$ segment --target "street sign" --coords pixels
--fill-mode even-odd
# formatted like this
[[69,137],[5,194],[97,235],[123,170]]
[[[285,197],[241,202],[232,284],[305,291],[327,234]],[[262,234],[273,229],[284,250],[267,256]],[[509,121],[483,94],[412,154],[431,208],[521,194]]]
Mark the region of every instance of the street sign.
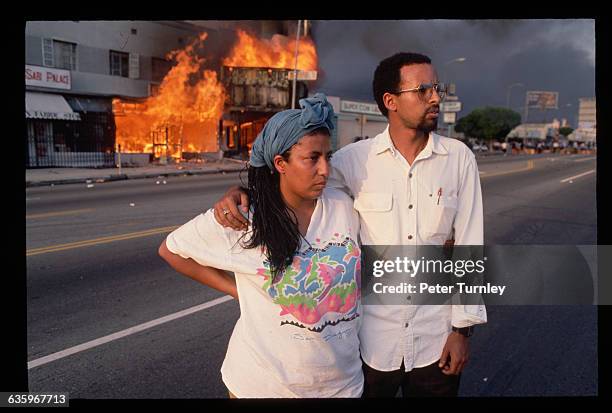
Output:
[[450,124],[454,124],[456,121],[456,113],[454,112],[446,112],[444,113],[443,114],[443,119],[444,123]]
[[447,95],[444,100],[445,101],[457,101],[459,100],[458,96],[454,95]]
[[[298,73],[297,80],[302,80],[313,81],[317,79],[317,71],[308,71],[298,70]],[[294,71],[290,71],[289,73],[288,71],[288,80],[293,80],[294,78]]]
[[442,102],[440,105],[440,111],[445,112],[457,112],[461,111],[462,107],[461,102],[457,101],[452,101],[448,102]]

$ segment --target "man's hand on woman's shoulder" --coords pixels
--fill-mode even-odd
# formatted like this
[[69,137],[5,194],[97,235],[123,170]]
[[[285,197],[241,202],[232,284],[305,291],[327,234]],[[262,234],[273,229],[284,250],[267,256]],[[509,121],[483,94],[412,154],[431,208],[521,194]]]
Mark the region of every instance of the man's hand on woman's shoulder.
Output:
[[248,226],[248,221],[238,209],[239,205],[245,213],[248,212],[249,202],[247,193],[240,186],[233,186],[225,193],[223,197],[214,204],[214,216],[217,222],[224,227],[228,227],[237,230],[245,230]]

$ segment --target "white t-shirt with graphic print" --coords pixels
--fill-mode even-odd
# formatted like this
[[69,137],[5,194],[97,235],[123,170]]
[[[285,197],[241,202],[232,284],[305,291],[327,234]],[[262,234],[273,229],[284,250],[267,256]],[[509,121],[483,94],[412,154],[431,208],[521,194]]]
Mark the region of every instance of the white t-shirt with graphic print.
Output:
[[191,258],[202,265],[235,272],[241,314],[234,328],[221,370],[223,381],[229,390],[238,398],[304,397],[359,397],[363,389],[363,377],[359,349],[358,331],[361,323],[360,276],[359,219],[353,208],[353,200],[341,191],[326,188],[318,200],[304,241],[292,264],[284,272],[282,278],[271,285],[269,266],[261,248],[243,249],[238,242],[243,233],[223,227],[216,222],[212,209],[198,216],[169,234],[165,242],[169,250],[185,258]]

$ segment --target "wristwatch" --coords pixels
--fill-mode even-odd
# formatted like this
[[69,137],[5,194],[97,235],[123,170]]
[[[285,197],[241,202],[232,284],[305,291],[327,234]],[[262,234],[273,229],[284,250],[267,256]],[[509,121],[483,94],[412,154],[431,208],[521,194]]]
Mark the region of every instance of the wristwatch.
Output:
[[455,332],[456,332],[466,337],[469,337],[473,335],[473,330],[474,330],[473,326],[466,327],[462,328],[459,328],[452,326],[452,331]]

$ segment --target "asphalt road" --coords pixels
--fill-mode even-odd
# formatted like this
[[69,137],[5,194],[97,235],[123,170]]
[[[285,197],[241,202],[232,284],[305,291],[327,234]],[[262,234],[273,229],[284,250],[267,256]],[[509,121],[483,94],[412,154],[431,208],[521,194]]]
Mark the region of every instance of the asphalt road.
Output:
[[[174,272],[157,256],[157,248],[169,231],[211,207],[228,186],[238,182],[238,174],[190,176],[153,179],[99,183],[91,187],[81,184],[26,189],[27,299],[29,391],[68,392],[72,398],[226,398],[219,371],[233,326],[240,313],[236,302],[231,299],[203,309],[197,307],[223,295]],[[489,307],[489,322],[471,338],[472,359],[461,380],[461,396],[597,395],[597,310],[596,306],[534,307]],[[490,244],[596,244],[596,213],[594,156],[542,156],[532,157],[490,157],[479,160],[485,212],[485,243]],[[190,315],[178,313],[187,309],[195,309]],[[176,315],[171,321],[162,317]]]

